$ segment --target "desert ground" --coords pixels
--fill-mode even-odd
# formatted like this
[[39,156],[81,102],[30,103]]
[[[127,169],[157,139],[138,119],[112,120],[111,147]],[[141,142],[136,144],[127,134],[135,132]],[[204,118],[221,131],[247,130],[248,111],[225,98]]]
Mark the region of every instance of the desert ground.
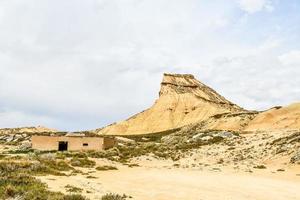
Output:
[[91,169],[84,170],[94,178],[87,178],[83,175],[57,177],[55,176],[47,176],[39,177],[40,180],[48,185],[50,190],[65,192],[65,185],[71,185],[83,189],[86,196],[92,199],[100,199],[102,195],[110,192],[114,193],[125,194],[132,197],[132,199],[145,200],[153,199],[158,200],[167,200],[171,199],[176,200],[204,200],[208,199],[213,200],[262,200],[271,199],[276,200],[299,199],[300,195],[300,173],[300,167],[296,168],[291,168],[284,172],[273,171],[269,169],[257,170],[251,173],[234,171],[229,169],[224,169],[216,170],[208,168],[204,169],[185,169],[168,166],[168,162],[164,165],[158,161],[153,161],[153,166],[128,167],[118,166],[118,170],[104,171],[98,171]]
[[[120,198],[111,199],[164,200],[193,200],[197,199],[202,200],[263,200],[267,199],[280,200],[295,200],[300,198],[300,157],[299,150],[300,132],[292,131],[268,133],[239,134],[234,132],[218,131],[203,132],[195,127],[191,127],[166,135],[132,139],[119,137],[118,146],[108,150],[85,152],[44,152],[31,149],[28,143],[26,134],[14,138],[18,139],[12,143],[0,144],[0,169],[4,172],[3,176],[6,181],[17,179],[22,174],[28,174],[44,184],[42,192],[49,196],[52,192],[60,197],[51,199],[67,199],[63,195],[73,195],[71,199],[99,199],[108,194],[119,195]],[[15,182],[10,182],[0,189],[0,195],[5,195]],[[26,187],[14,193],[25,195]],[[3,137],[3,141],[11,140],[11,135]],[[37,187],[33,185],[34,195],[41,190],[35,191]],[[33,183],[39,185],[37,181]]]

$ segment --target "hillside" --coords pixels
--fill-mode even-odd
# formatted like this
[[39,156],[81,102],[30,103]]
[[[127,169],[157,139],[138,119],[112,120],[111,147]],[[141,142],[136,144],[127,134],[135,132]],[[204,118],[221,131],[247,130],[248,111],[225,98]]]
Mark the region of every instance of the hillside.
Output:
[[220,114],[229,113],[244,112],[245,110],[227,100],[209,87],[195,79],[193,75],[185,74],[164,74],[158,98],[152,107],[124,121],[116,123],[101,129],[97,129],[95,132],[99,134],[127,135],[136,134],[142,134],[159,132],[184,126],[193,123],[207,120],[209,117]]
[[195,125],[204,130],[224,130],[244,132],[287,130],[300,130],[300,102],[286,107],[276,107],[263,112],[253,111],[248,111],[227,100],[212,89],[199,81],[192,75],[186,74],[164,74],[159,95],[153,106],[143,112],[139,113],[124,121],[118,122],[103,128],[93,131],[97,134],[112,135],[133,135],[155,133],[162,132],[175,129],[189,125]]
[[253,120],[249,122],[248,126],[245,129],[245,131],[272,131],[293,130],[299,130],[300,128],[300,103],[295,103],[285,107],[276,107],[269,110],[261,113],[256,116]]
[[27,127],[11,128],[4,128],[0,129],[0,135],[13,134],[31,133],[50,133],[58,132],[57,130],[48,128],[46,127],[40,126],[36,126],[38,127]]

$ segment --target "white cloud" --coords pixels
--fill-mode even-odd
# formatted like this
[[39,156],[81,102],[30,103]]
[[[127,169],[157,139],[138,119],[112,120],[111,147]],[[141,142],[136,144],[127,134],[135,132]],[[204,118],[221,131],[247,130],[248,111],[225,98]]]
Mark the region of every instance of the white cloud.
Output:
[[297,67],[300,67],[300,50],[294,50],[289,52],[288,52],[279,56],[279,60],[283,63],[281,64],[288,65],[297,65]]
[[274,10],[274,8],[271,1],[269,0],[238,0],[238,2],[240,6],[241,9],[251,14],[262,10],[264,9],[270,12]]
[[300,101],[300,88],[297,86],[300,85],[300,79],[296,78],[300,76],[300,70],[291,63],[282,64],[277,57],[271,54],[267,50],[263,53],[259,53],[255,55],[223,59],[215,62],[210,68],[212,74],[207,81],[215,89],[234,102],[239,102],[238,104],[247,109],[257,109],[264,110],[277,105],[286,105]]
[[[252,15],[248,15],[245,23],[237,23],[240,12],[235,1],[174,0],[171,4],[169,0],[121,0],[74,0],[70,1],[50,0],[37,1],[33,0],[0,0],[0,113],[0,127],[15,126],[30,124],[44,125],[63,130],[72,130],[97,128],[125,118],[150,106],[157,97],[163,72],[186,73],[193,73],[202,81],[209,84],[234,102],[250,108],[265,108],[274,104],[282,104],[297,97],[296,87],[285,87],[299,82],[290,75],[299,73],[297,68],[289,66],[283,72],[282,65],[273,53],[282,46],[281,37],[273,36],[274,30],[260,24],[258,20],[251,24]],[[270,93],[256,92],[276,88],[274,77],[279,78],[278,71],[287,78],[278,88],[283,89],[288,98],[276,94],[280,90]],[[262,9],[266,9],[269,4],[266,0]],[[282,30],[286,29],[285,24],[280,24]],[[212,63],[217,57],[219,63]]]
[[0,127],[3,128],[20,127],[36,126],[43,125],[51,127],[51,125],[54,125],[55,120],[50,118],[47,116],[37,115],[25,113],[18,111],[0,111]]

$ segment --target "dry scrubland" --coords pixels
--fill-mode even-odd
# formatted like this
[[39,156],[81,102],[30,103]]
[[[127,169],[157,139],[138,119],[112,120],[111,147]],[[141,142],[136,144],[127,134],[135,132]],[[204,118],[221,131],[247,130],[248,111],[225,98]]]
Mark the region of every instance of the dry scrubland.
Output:
[[238,200],[296,200],[300,199],[300,103],[284,107],[276,107],[262,112],[246,110],[227,100],[212,89],[195,79],[193,75],[164,74],[159,97],[152,107],[123,121],[84,134],[124,135],[117,138],[118,146],[106,151],[74,152],[40,152],[30,149],[30,135],[35,134],[61,134],[54,130],[41,127],[34,127],[15,129],[0,129],[0,191],[0,198],[5,199],[92,199],[115,200],[133,199],[142,200],[193,200],[197,199],[208,200],[223,199]]
[[119,146],[106,151],[74,152],[44,152],[34,151],[24,145],[28,142],[26,137],[17,136],[12,146],[12,141],[7,145],[7,136],[2,138],[0,161],[1,178],[0,183],[0,197],[4,199],[8,198],[23,199],[146,199],[273,199],[299,199],[300,173],[300,132],[292,132],[240,134],[236,132],[216,131],[202,131],[198,125],[194,125],[173,132],[169,132],[147,136],[131,136],[127,138],[118,138]]

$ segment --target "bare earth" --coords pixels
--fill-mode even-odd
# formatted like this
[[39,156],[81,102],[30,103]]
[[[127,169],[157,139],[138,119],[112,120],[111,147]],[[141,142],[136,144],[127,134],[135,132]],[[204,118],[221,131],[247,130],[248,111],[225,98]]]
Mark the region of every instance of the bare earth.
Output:
[[51,176],[39,177],[43,182],[47,183],[51,190],[65,192],[64,186],[69,184],[84,189],[83,194],[92,199],[99,199],[104,193],[111,192],[129,195],[138,200],[208,200],[264,200],[268,199],[277,200],[296,200],[300,199],[300,177],[296,172],[300,173],[300,169],[293,169],[287,172],[272,172],[268,170],[264,170],[256,171],[252,174],[243,172],[217,171],[212,171],[195,169],[163,168],[136,167],[132,168],[122,167],[115,171],[100,171],[90,170],[89,175],[96,177],[92,179],[88,179],[83,175],[57,177]]

